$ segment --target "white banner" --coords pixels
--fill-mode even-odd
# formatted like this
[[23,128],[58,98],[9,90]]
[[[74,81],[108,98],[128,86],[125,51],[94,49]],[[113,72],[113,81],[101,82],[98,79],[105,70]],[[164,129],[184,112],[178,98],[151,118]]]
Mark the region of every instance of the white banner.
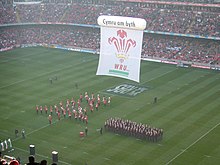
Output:
[[141,55],[143,32],[142,30],[138,30],[118,28],[106,27],[101,27],[101,44],[100,51],[99,64],[96,75],[106,75],[119,77],[129,79],[134,81],[139,82],[140,69]]
[[119,77],[129,79],[134,81],[139,82],[141,55],[143,35],[143,31],[146,26],[146,22],[144,19],[128,17],[114,16],[100,16],[97,21],[101,28],[101,39],[100,52],[99,63],[96,75],[106,75]]

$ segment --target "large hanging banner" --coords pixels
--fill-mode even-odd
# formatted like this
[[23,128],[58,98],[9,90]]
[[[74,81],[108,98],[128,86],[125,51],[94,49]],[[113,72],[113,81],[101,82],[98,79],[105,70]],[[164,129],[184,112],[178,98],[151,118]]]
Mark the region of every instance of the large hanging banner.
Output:
[[99,63],[96,75],[106,75],[119,77],[129,79],[134,81],[139,82],[141,55],[143,35],[143,31],[146,26],[146,22],[144,19],[128,17],[110,16],[100,16],[98,19],[98,23],[101,27],[101,39],[100,52]]

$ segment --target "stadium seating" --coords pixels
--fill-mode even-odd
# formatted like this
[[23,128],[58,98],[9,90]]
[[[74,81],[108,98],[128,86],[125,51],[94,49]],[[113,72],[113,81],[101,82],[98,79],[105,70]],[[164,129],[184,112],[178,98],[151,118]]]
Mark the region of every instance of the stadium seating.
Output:
[[[17,28],[17,27],[6,28],[2,28],[2,33],[0,34],[0,38],[4,38],[0,42],[0,48],[13,47],[17,45],[26,44],[42,43],[49,44],[61,45],[69,47],[80,48],[84,48],[94,50],[99,50],[100,35],[98,29],[83,28],[73,28],[70,26],[60,26],[48,25],[46,26],[30,26]],[[215,63],[220,61],[219,52],[220,47],[218,41],[206,40],[193,39],[181,37],[175,37],[159,35],[149,34],[144,35],[143,43],[142,56],[143,58],[147,57],[180,60],[184,61],[201,63],[208,64]]]
[[[61,23],[92,24],[97,24],[97,19],[100,14],[117,15],[129,16],[134,17],[140,17],[146,19],[147,23],[147,30],[180,33],[184,34],[186,33],[199,35],[204,36],[220,36],[219,31],[218,23],[220,20],[219,13],[208,12],[204,12],[199,8],[193,8],[193,11],[184,10],[180,10],[178,6],[171,8],[154,6],[156,7],[149,7],[137,5],[129,3],[113,3],[113,2],[106,5],[98,5],[78,3],[69,4],[61,3],[56,4],[54,3],[48,3],[28,5],[20,4],[15,6],[9,5],[0,5],[0,10],[2,14],[0,24],[17,23],[33,23],[46,22]],[[201,0],[201,2],[206,2],[205,0]]]

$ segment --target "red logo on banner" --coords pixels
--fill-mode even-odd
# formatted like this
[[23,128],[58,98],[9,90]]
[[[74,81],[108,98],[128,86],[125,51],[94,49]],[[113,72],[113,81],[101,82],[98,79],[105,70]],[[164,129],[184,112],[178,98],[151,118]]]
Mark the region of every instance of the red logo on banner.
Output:
[[117,51],[116,56],[116,57],[120,59],[118,60],[122,63],[127,59],[129,55],[127,54],[129,50],[131,47],[135,47],[136,45],[136,41],[131,39],[128,39],[127,36],[127,32],[124,30],[118,30],[117,33],[117,37],[112,37],[108,38],[108,43],[111,44],[109,45],[114,44],[115,47]]

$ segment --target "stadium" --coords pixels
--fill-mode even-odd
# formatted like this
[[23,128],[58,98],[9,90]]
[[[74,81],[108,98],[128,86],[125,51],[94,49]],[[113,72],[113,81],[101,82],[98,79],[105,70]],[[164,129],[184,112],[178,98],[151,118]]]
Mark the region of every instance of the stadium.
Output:
[[[217,165],[220,161],[220,114],[219,109],[220,103],[220,0],[85,0],[1,0],[0,5],[0,116],[0,156],[1,164],[18,165],[30,164],[31,157],[39,164],[80,165],[200,165]],[[143,40],[141,45],[140,82],[113,76],[102,76],[96,74],[100,58],[101,28],[97,21],[100,16],[119,16],[144,19],[147,27],[143,30]]]

